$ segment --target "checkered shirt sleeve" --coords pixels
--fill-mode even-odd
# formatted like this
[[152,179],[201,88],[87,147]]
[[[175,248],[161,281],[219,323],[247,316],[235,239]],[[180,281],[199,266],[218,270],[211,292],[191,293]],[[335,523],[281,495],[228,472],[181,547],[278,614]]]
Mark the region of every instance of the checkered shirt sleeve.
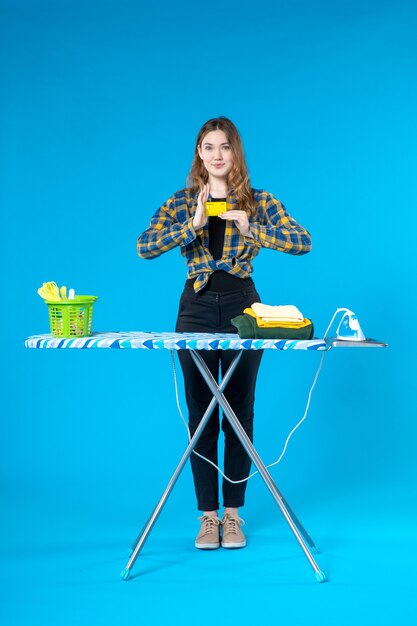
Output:
[[137,243],[137,251],[139,256],[145,259],[149,259],[157,257],[163,253],[179,245],[185,247],[196,238],[196,233],[192,225],[193,218],[190,217],[182,221],[177,220],[177,210],[175,204],[174,197],[171,197],[159,208],[152,218],[150,225],[139,237]]
[[255,219],[250,219],[250,228],[252,237],[245,237],[245,242],[249,243],[255,241],[257,246],[278,250],[295,255],[302,255],[307,253],[312,249],[311,237],[308,231],[299,224],[287,212],[284,205],[271,194],[267,193],[263,193],[258,213]]

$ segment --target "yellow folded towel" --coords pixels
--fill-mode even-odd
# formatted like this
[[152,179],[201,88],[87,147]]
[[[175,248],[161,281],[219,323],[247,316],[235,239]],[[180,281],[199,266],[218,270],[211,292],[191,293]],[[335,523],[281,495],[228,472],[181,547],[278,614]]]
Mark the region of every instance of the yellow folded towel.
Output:
[[287,305],[273,306],[255,302],[251,306],[257,317],[262,318],[263,321],[270,322],[278,321],[283,322],[302,322],[304,318],[301,312],[293,305]]
[[312,323],[308,318],[303,318],[302,321],[293,322],[279,321],[275,320],[271,321],[267,321],[263,318],[257,316],[253,309],[254,308],[246,308],[242,313],[247,314],[256,319],[257,326],[261,328],[302,328]]

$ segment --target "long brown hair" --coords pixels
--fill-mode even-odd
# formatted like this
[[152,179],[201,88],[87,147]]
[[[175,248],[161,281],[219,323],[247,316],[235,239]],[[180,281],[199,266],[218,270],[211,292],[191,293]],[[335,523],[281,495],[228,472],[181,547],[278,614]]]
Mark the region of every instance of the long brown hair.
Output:
[[208,173],[198,153],[198,146],[200,146],[205,136],[210,132],[216,130],[220,130],[224,131],[233,154],[233,166],[227,178],[227,183],[236,200],[238,209],[246,210],[253,215],[256,209],[256,204],[252,192],[241,138],[236,127],[228,118],[222,116],[209,120],[203,125],[198,134],[195,147],[195,151],[191,169],[187,178],[187,186],[194,191],[201,190],[208,181]]

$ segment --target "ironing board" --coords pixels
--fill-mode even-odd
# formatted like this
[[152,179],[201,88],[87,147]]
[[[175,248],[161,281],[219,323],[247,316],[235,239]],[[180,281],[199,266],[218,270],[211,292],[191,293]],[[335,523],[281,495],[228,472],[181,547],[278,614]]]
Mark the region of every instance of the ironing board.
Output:
[[[129,559],[121,574],[122,580],[127,580],[138,556],[173,488],[185,464],[193,450],[214,408],[218,403],[276,502],[315,573],[316,580],[321,583],[327,580],[326,576],[315,561],[313,554],[318,552],[314,542],[301,523],[281,493],[232,409],[223,392],[237,365],[244,350],[305,350],[322,352],[334,347],[341,347],[341,341],[320,339],[304,340],[251,339],[241,339],[237,334],[126,332],[103,332],[80,338],[55,338],[48,334],[31,336],[25,342],[25,347],[39,349],[92,349],[96,348],[117,349],[150,349],[189,350],[195,364],[213,395],[212,399],[167,486],[150,517],[133,543]],[[200,353],[201,350],[233,350],[237,353],[219,385],[213,377]],[[387,345],[371,340],[359,343],[347,342],[346,347],[381,347]]]

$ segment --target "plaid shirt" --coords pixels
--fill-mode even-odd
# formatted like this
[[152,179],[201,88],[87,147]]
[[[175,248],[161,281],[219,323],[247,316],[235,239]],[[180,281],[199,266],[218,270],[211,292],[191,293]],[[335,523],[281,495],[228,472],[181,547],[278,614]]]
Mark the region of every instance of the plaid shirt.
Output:
[[[222,259],[214,260],[209,251],[208,242],[208,223],[202,228],[195,231],[192,225],[197,206],[198,192],[194,192],[188,187],[177,192],[162,205],[153,216],[149,227],[139,236],[137,244],[138,255],[145,259],[152,259],[179,245],[188,267],[188,278],[195,278],[194,285],[195,292],[199,291],[206,285],[210,275],[217,270],[223,270],[241,278],[248,278],[252,272],[252,261],[262,247],[273,249],[296,255],[303,255],[311,250],[311,235],[287,213],[283,204],[269,193],[262,190],[252,189],[257,205],[257,214],[248,218],[252,236],[243,236],[232,220],[226,222]],[[236,199],[230,193],[227,197],[227,210],[236,209]]]

